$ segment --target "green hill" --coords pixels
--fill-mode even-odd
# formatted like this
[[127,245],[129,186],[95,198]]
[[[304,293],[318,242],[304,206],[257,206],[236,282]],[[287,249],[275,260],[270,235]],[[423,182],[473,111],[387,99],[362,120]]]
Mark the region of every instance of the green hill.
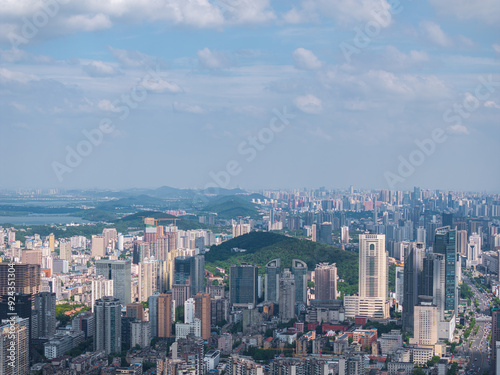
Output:
[[[212,246],[205,256],[206,266],[211,271],[215,271],[215,267],[221,267],[227,269],[233,264],[240,264],[244,262],[256,265],[260,267],[259,271],[263,274],[265,265],[272,259],[281,258],[282,268],[291,266],[292,259],[300,259],[307,263],[309,270],[313,270],[319,262],[337,263],[339,277],[345,280],[345,284],[339,285],[339,289],[347,293],[357,293],[358,275],[358,254],[346,251],[330,246],[306,240],[302,240],[269,232],[252,232],[225,242],[218,246]],[[230,252],[233,247],[248,250],[241,253]]]
[[249,216],[253,218],[258,218],[258,210],[256,205],[250,202],[248,198],[244,198],[241,196],[225,196],[221,197],[218,197],[211,200],[207,204],[202,211],[213,212],[217,213],[220,218],[225,219],[230,219],[235,218],[240,216],[245,217]]

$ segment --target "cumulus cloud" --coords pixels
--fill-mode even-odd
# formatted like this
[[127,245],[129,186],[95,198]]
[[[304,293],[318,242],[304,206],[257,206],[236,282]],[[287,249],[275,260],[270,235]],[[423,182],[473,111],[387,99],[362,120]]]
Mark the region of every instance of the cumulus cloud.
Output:
[[309,50],[302,48],[298,48],[292,53],[294,61],[296,67],[300,69],[313,70],[321,68],[322,62],[316,57],[314,53]]
[[493,101],[488,101],[484,103],[484,107],[491,108],[493,108],[500,109],[500,105],[496,103]]
[[216,0],[215,4],[220,6],[223,11],[228,23],[237,24],[255,24],[264,23],[276,19],[276,15],[270,5],[270,0]]
[[448,132],[452,134],[461,135],[465,135],[469,134],[469,131],[467,127],[463,125],[459,124],[455,124],[457,125],[452,125],[447,127]]
[[201,114],[205,112],[204,111],[200,106],[196,105],[192,105],[175,101],[173,103],[173,107],[174,111],[181,112],[197,114]]
[[419,26],[422,33],[429,41],[442,47],[450,47],[453,43],[451,38],[445,34],[439,25],[433,22],[429,21],[422,21]]
[[294,103],[298,109],[306,113],[313,114],[318,114],[322,112],[322,101],[314,95],[308,94],[308,95],[296,97]]
[[151,56],[137,51],[133,51],[115,48],[108,46],[108,49],[114,58],[121,64],[126,67],[142,67],[152,65],[155,59]]
[[10,83],[8,82],[20,83],[24,84],[33,81],[39,81],[39,78],[37,76],[20,72],[14,71],[4,68],[0,68],[0,82],[3,83]]
[[391,6],[388,1],[384,0],[302,0],[300,8],[294,7],[284,14],[283,19],[286,22],[295,24],[317,19],[321,16],[327,17],[333,19],[341,26],[351,26],[356,23],[372,21],[378,23],[380,27],[388,27],[392,22]]
[[90,76],[95,77],[100,77],[113,76],[119,73],[112,65],[101,61],[92,61],[82,65],[82,69]]
[[163,93],[167,92],[172,93],[178,93],[183,91],[181,87],[177,84],[172,82],[168,82],[168,81],[162,78],[153,78],[147,76],[142,79],[140,83],[146,90],[157,93]]
[[197,53],[198,60],[201,66],[207,69],[221,69],[229,67],[231,64],[229,59],[226,54],[217,51],[213,51],[208,48],[201,49]]
[[117,111],[117,109],[112,103],[112,102],[106,99],[104,100],[100,100],[97,105],[98,108],[103,111],[109,112],[113,112]]

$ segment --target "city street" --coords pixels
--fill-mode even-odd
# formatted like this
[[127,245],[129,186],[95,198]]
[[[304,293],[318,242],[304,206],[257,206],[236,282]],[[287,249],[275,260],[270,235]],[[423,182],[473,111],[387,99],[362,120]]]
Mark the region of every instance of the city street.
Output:
[[[477,298],[479,303],[480,312],[477,312],[473,299],[471,306],[468,307],[466,311],[466,326],[470,323],[469,315],[472,311],[476,320],[476,324],[467,342],[464,346],[465,351],[465,355],[469,357],[470,361],[466,369],[468,374],[482,374],[485,372],[489,372],[490,366],[490,351],[488,337],[491,330],[491,316],[489,316],[489,305],[491,301],[489,296],[480,290],[470,281],[468,277],[464,276],[464,280],[471,288],[474,293],[474,298]],[[476,330],[476,326],[480,328],[475,335]]]

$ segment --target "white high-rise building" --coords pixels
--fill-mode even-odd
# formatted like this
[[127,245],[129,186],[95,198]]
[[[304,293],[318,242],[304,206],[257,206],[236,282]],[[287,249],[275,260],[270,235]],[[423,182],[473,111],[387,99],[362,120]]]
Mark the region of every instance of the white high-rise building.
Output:
[[72,260],[72,251],[71,242],[61,240],[60,243],[59,247],[60,249],[60,259],[66,260],[70,264]]
[[420,242],[421,243],[426,244],[426,229],[422,226],[421,226],[417,228],[417,237],[416,242]]
[[113,279],[107,279],[102,276],[98,276],[96,279],[92,280],[92,299],[91,303],[92,311],[94,311],[95,301],[104,297],[113,296]]
[[184,302],[184,322],[185,324],[189,324],[194,322],[195,314],[195,302],[194,298],[190,298]]
[[480,259],[481,249],[481,236],[476,233],[474,233],[469,237],[469,241],[467,251],[467,267],[477,266],[480,262],[479,257]]
[[385,319],[389,317],[388,291],[387,280],[387,254],[385,250],[385,235],[377,234],[361,234],[359,237],[359,296],[346,296],[344,300],[346,317],[362,316],[380,319]]
[[350,239],[349,232],[349,227],[347,226],[342,226],[341,229],[341,243],[345,244],[349,243]]
[[414,338],[410,338],[410,344],[425,346],[432,346],[436,344],[438,340],[438,308],[432,302],[432,297],[428,297],[429,300],[420,302],[414,309]]
[[139,263],[139,301],[144,302],[148,300],[149,296],[156,292],[159,292],[159,277],[161,270],[161,261],[157,260],[153,258],[145,259]]

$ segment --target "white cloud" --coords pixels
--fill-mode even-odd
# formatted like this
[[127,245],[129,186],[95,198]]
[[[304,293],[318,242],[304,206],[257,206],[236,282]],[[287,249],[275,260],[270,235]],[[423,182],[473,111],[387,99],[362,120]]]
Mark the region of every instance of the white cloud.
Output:
[[177,83],[169,82],[162,78],[154,78],[156,79],[144,77],[140,83],[146,90],[151,91],[157,93],[162,93],[166,92],[173,93],[178,93],[183,91],[181,87]]
[[500,44],[493,44],[492,47],[495,52],[499,54],[500,54]]
[[317,19],[321,16],[332,18],[341,26],[349,26],[361,22],[376,22],[381,28],[388,27],[392,22],[391,6],[387,0],[303,0],[300,9],[293,7],[283,17],[284,22],[295,24]]
[[82,65],[82,69],[89,75],[93,77],[99,77],[114,76],[120,73],[110,64],[100,61],[92,61]]
[[89,32],[94,31],[102,30],[111,28],[112,23],[107,15],[101,14],[97,14],[93,16],[86,14],[79,14],[68,17],[62,21],[63,26],[69,30]]
[[196,105],[191,105],[186,103],[182,103],[175,101],[173,103],[173,107],[174,111],[181,112],[197,114],[201,114],[205,112],[204,111],[200,106]]
[[117,109],[109,100],[105,99],[98,102],[97,106],[100,110],[108,112],[113,112],[117,111]]
[[295,66],[301,69],[312,70],[318,69],[322,67],[322,62],[316,57],[314,53],[309,50],[302,48],[297,48],[293,53],[293,57]]
[[18,83],[28,83],[32,81],[39,81],[39,78],[37,76],[20,72],[13,71],[5,68],[0,68],[0,82],[3,83],[13,82]]
[[123,66],[128,67],[142,67],[150,65],[153,65],[154,59],[152,56],[142,53],[138,51],[133,51],[115,48],[108,46],[108,49],[116,60],[118,60]]
[[455,16],[459,19],[476,19],[491,24],[500,24],[500,8],[498,0],[483,0],[479,1],[461,0],[430,0],[430,3],[440,12],[446,14],[451,14]]
[[228,23],[235,24],[255,24],[264,23],[276,19],[276,16],[270,5],[270,0],[216,0],[214,4],[219,5],[220,7],[225,13]]
[[322,112],[322,101],[314,95],[308,94],[308,95],[296,97],[294,103],[298,109],[306,113],[313,114],[318,114]]
[[457,125],[452,125],[447,128],[449,133],[460,135],[465,135],[469,134],[469,131],[466,126],[459,124],[455,124]]
[[429,55],[424,51],[411,50],[408,54],[403,53],[393,46],[387,46],[385,53],[386,60],[386,64],[394,66],[400,68],[408,68],[414,65],[418,65],[429,61]]
[[500,105],[495,103],[494,101],[488,101],[484,103],[484,107],[491,108],[493,108],[500,109]]
[[220,69],[229,67],[231,65],[229,59],[224,53],[216,51],[212,51],[208,48],[203,48],[205,49],[197,51],[197,56],[201,66],[207,69]]
[[429,40],[433,43],[443,47],[450,47],[453,43],[450,37],[445,34],[439,25],[433,22],[429,21],[424,21],[420,23],[420,30],[426,37]]

